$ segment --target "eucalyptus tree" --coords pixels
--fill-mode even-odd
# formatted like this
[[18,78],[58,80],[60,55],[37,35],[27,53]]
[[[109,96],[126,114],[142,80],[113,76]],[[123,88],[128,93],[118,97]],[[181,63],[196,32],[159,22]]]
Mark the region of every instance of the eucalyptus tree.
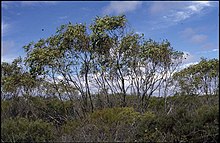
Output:
[[[39,40],[37,43],[31,43],[25,47],[27,54],[26,62],[30,68],[30,72],[35,76],[40,75],[47,75],[48,79],[52,79],[54,85],[57,90],[58,96],[62,99],[57,83],[57,77],[58,75],[63,77],[62,83],[75,86],[73,88],[77,89],[80,93],[82,97],[83,101],[83,106],[84,110],[89,110],[88,98],[90,101],[90,105],[92,112],[94,107],[93,106],[91,94],[91,83],[90,83],[93,78],[91,74],[91,66],[92,60],[98,62],[94,59],[99,56],[103,57],[105,56],[104,60],[108,60],[105,55],[102,56],[103,53],[108,53],[113,47],[117,48],[119,40],[118,36],[120,35],[124,28],[123,28],[125,21],[124,16],[114,17],[109,17],[107,16],[103,18],[97,18],[94,23],[90,27],[93,34],[89,35],[86,25],[79,24],[73,25],[71,23],[61,26],[57,31],[56,35],[48,38]],[[112,56],[110,59],[110,63],[108,62],[109,67],[111,67],[111,73],[115,71],[112,70],[113,62]],[[124,80],[121,74],[121,81],[124,90]],[[101,61],[99,57],[98,61]],[[109,82],[106,79],[105,82]],[[118,29],[122,29],[120,30],[117,32]],[[118,70],[120,70],[118,65]],[[116,64],[119,65],[119,62]]]
[[194,65],[192,65],[174,74],[174,77],[178,84],[180,92],[183,94],[192,95],[192,94],[196,95],[205,94],[205,95],[212,94],[217,94],[219,89],[219,80],[218,82],[219,76],[219,60],[217,59],[211,59],[209,60],[202,58],[200,62],[198,64]]
[[[88,77],[90,65],[91,55],[90,48],[91,48],[88,34],[86,32],[86,26],[81,24],[77,24],[73,25],[70,22],[69,24],[63,25],[57,30],[56,35],[50,37],[46,39],[42,39],[35,43],[31,43],[25,47],[27,54],[26,62],[30,67],[30,71],[35,75],[44,75],[53,83],[54,87],[57,91],[60,100],[62,100],[62,95],[59,89],[58,83],[63,83],[60,85],[71,87],[79,91],[83,100],[82,108],[85,111],[89,109],[88,98],[89,98],[91,104],[91,108],[93,111],[93,107],[89,85],[89,81]],[[75,95],[73,91],[69,90],[66,87],[66,92],[71,96]],[[61,76],[63,79],[60,80],[56,77]]]
[[126,81],[129,80],[125,78],[128,73],[128,55],[124,53],[129,49],[129,44],[132,42],[125,41],[131,34],[126,27],[127,21],[124,15],[119,16],[114,16],[96,17],[94,23],[90,26],[92,31],[92,35],[91,36],[93,43],[94,56],[93,63],[93,73],[95,76],[95,80],[100,89],[106,93],[107,97],[107,101],[109,104],[108,88],[112,94],[117,94],[122,95],[121,102],[121,106],[126,106],[126,98],[127,92]]
[[[170,79],[172,74],[181,62],[182,61],[183,53],[175,50],[171,47],[169,41],[163,41],[162,43],[156,42],[152,40],[148,40],[144,39],[144,35],[136,34],[130,30],[126,28],[126,20],[124,16],[118,17],[109,17],[107,16],[103,18],[97,18],[94,25],[92,25],[93,34],[92,37],[95,42],[95,47],[96,51],[94,55],[93,70],[95,76],[95,80],[101,89],[108,95],[107,91],[110,90],[113,95],[117,93],[122,94],[122,106],[126,106],[126,98],[130,89],[130,94],[134,94],[141,98],[142,108],[145,103],[155,91],[157,91],[164,81]],[[167,87],[166,90],[167,93]]]
[[[62,100],[62,96],[60,86],[67,87],[71,87],[79,92],[83,100],[82,107],[84,111],[92,110],[94,109],[92,93],[96,91],[102,91],[106,96],[107,102],[110,107],[110,99],[109,94],[118,94],[121,98],[121,106],[126,106],[126,96],[133,93],[140,97],[141,101],[142,107],[147,105],[147,102],[152,95],[173,72],[181,59],[182,53],[173,49],[168,41],[164,41],[160,43],[152,40],[148,40],[144,39],[144,35],[135,34],[128,26],[125,15],[119,16],[112,16],[96,17],[95,19],[88,29],[85,24],[70,24],[62,25],[57,31],[55,35],[45,39],[41,39],[36,43],[31,43],[24,47],[27,53],[26,64],[30,67],[30,71],[34,77],[37,76],[42,75],[53,83],[54,88],[57,92],[57,96]],[[75,95],[75,91],[65,87],[65,93],[71,98]],[[58,79],[57,77],[63,77]]]
[[203,93],[207,95],[210,94],[217,94],[219,83],[219,60],[217,59],[212,59],[208,60],[202,57],[200,62],[196,67],[197,71],[197,75],[199,70],[200,71],[201,85],[201,89]]
[[[169,42],[166,40],[160,43],[161,42],[156,42],[152,40],[146,40],[144,39],[138,42],[142,44],[139,44],[137,47],[135,52],[133,52],[132,57],[134,58],[131,62],[130,66],[131,72],[131,78],[133,82],[134,90],[136,94],[140,99],[141,103],[138,105],[140,105],[142,110],[144,110],[147,108],[149,99],[155,92],[158,92],[159,88],[165,83],[168,85],[167,83],[170,82],[170,77],[177,67],[182,60],[183,54],[182,52],[174,50],[171,46]],[[167,89],[164,89],[164,93],[167,92]]]
[[16,59],[10,64],[5,62],[1,63],[1,86],[2,98],[12,98],[25,95],[32,95],[36,94],[36,88],[39,87],[39,80],[34,79],[30,74],[28,71],[26,71],[25,67],[21,58],[20,57]]

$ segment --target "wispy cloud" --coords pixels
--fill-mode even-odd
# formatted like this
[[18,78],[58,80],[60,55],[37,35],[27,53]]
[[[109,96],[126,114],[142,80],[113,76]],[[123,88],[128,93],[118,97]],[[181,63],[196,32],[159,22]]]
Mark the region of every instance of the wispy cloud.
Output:
[[208,49],[212,49],[215,48],[214,44],[210,43],[208,43],[206,44],[201,48],[206,50]]
[[207,51],[198,51],[197,54],[205,54],[215,52],[219,52],[219,49],[215,48],[217,49],[207,50],[209,51],[205,50]]
[[15,45],[14,41],[2,41],[1,46],[1,55],[4,56],[8,55],[13,53],[14,45]]
[[197,14],[201,14],[202,11],[206,8],[211,6],[210,2],[183,2],[182,5],[182,7],[178,7],[181,5],[179,3],[174,9],[173,7],[170,11],[169,9],[167,16],[166,14],[166,19],[170,19],[168,20],[175,22],[180,22],[189,18]]
[[116,14],[120,14],[136,10],[140,5],[141,7],[142,2],[140,1],[111,1],[109,5],[108,6],[104,8],[103,13],[106,14],[112,14],[112,13]]
[[14,3],[13,1],[3,1],[1,2],[1,6],[3,9],[7,9],[11,6],[10,5]]
[[57,1],[3,1],[2,4],[2,8],[7,10],[8,9],[14,6],[36,6],[44,4],[54,4],[59,2]]
[[202,43],[207,40],[207,37],[209,36],[202,34],[196,34],[198,35],[194,35],[191,37],[191,41],[194,43]]
[[4,22],[3,20],[1,23],[1,28],[2,34],[1,32],[2,36],[6,35],[7,31],[8,32],[10,25],[9,24]]
[[204,1],[200,1],[196,2],[153,2],[149,7],[148,12],[155,20],[152,22],[150,23],[153,25],[153,29],[157,29],[166,28],[172,26],[176,24],[181,23],[186,20],[191,18],[196,15],[201,15],[205,13],[205,9],[213,6],[214,5],[210,2]]
[[155,1],[157,2],[152,2],[148,10],[149,10],[149,13],[153,15],[162,14],[164,14],[164,12],[171,12],[175,9],[180,8],[182,7],[184,3],[174,2],[169,2],[159,1],[161,2]]
[[21,5],[24,6],[30,6],[40,4],[54,4],[58,2],[56,1],[20,1]]
[[3,62],[12,63],[14,60],[15,59],[18,57],[13,57],[9,56],[5,57],[7,56],[2,56],[1,59],[1,64]]
[[184,51],[183,50],[184,55],[183,56],[183,61],[181,67],[180,65],[180,69],[186,68],[187,67],[191,65],[197,64],[198,63],[195,56],[193,56],[190,52]]
[[208,37],[207,35],[199,33],[195,30],[192,28],[185,28],[184,30],[180,32],[181,37],[182,37],[188,40],[189,38],[190,42],[197,44],[200,44],[206,42],[206,41]]
[[195,33],[195,31],[191,28],[185,28],[184,30],[180,32],[181,35],[185,37],[187,37],[191,35],[194,35]]
[[218,50],[220,49],[214,49],[211,51],[216,52],[220,51]]
[[13,60],[19,56],[18,53],[19,53],[19,49],[15,48],[19,46],[12,40],[3,40],[1,43],[1,62],[7,62],[11,63]]
[[183,51],[184,55],[183,53],[183,63],[188,63],[193,61],[194,60],[194,56],[189,52],[185,51]]
[[206,7],[212,6],[210,5],[212,4],[208,1],[194,1],[196,2],[192,2],[192,4],[187,7],[189,9],[195,12],[198,12],[202,10]]
[[198,64],[200,62],[189,62],[191,63],[187,63],[180,66],[180,69],[183,69],[189,67],[189,66]]
[[68,18],[68,16],[62,16],[58,18],[61,20],[63,20]]

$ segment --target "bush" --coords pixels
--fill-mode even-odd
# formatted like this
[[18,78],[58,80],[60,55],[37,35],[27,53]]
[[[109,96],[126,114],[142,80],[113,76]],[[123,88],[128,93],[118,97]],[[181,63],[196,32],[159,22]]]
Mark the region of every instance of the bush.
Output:
[[203,132],[199,139],[196,138],[194,134],[194,138],[191,139],[194,141],[205,141],[203,140],[210,142],[216,142],[218,140],[219,132],[219,126],[218,128],[219,122],[219,106],[210,106],[204,105],[196,110],[197,115],[194,117],[196,117],[194,121],[195,126],[197,127],[197,131]]
[[1,137],[3,141],[10,142],[45,142],[52,141],[54,137],[53,132],[53,126],[49,123],[43,122],[42,120],[30,121],[28,119],[22,118],[18,118],[14,119],[9,119],[2,123],[1,130]]
[[154,134],[156,132],[155,127],[156,129],[156,117],[153,113],[149,112],[145,112],[147,113],[144,113],[141,117],[140,121],[138,122],[136,135],[135,136],[135,140],[139,142],[143,142],[156,141],[155,137],[158,137],[158,135]]
[[197,121],[202,123],[203,124],[210,123],[214,123],[214,121],[219,122],[219,107],[217,106],[209,106],[205,105],[201,107],[196,110],[197,116]]
[[10,101],[1,101],[1,121],[4,121],[2,120],[6,119],[10,117],[8,110],[9,112],[10,106]]
[[93,113],[92,112],[89,116],[82,120],[75,120],[68,122],[64,125],[62,126],[62,130],[64,134],[62,138],[62,141],[74,141],[78,141],[82,142],[87,141],[95,141],[93,142],[102,141],[112,142],[119,141],[134,141],[136,140],[136,136],[138,132],[137,127],[142,120],[151,120],[154,118],[154,114],[150,112],[148,112],[144,114],[143,115],[131,108],[125,107],[127,108],[107,108],[102,110],[98,110]]
[[[149,108],[148,112],[142,113],[136,112],[132,106],[121,108],[122,107],[106,108],[100,110],[96,109],[93,113],[88,113],[84,116],[75,117],[76,115],[75,111],[76,107],[75,102],[67,101],[63,102],[54,98],[50,99],[46,99],[38,97],[22,98],[21,97],[10,100],[2,100],[1,111],[2,124],[1,128],[2,134],[1,133],[2,141],[21,142],[21,141],[30,142],[50,141],[61,142],[113,142],[121,141],[126,142],[178,142],[217,142],[218,138],[219,110],[217,96],[210,96],[208,103],[206,97],[202,96],[174,96],[167,98],[167,102],[172,109],[168,114],[164,110],[164,98],[153,97],[149,103]],[[67,111],[65,115],[63,108]]]

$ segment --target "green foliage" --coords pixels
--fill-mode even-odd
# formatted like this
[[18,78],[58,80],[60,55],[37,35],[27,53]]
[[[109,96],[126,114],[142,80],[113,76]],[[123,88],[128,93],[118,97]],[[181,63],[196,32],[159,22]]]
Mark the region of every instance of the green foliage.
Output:
[[193,95],[202,94],[207,94],[205,95],[212,94],[218,94],[217,92],[219,89],[219,80],[218,82],[219,74],[219,60],[217,59],[211,59],[209,60],[202,58],[200,62],[198,64],[189,66],[189,67],[182,70],[174,74],[174,78],[177,82],[180,88],[181,93],[184,94],[195,94]]
[[[152,112],[148,112],[144,114],[143,115],[138,112],[137,112],[133,110],[135,109],[126,107],[127,108],[107,108],[102,110],[98,110],[91,114],[83,120],[82,121],[78,120],[68,122],[64,125],[62,127],[64,134],[65,137],[71,137],[72,140],[77,141],[86,141],[83,139],[88,139],[91,141],[134,141],[137,129],[138,124],[142,121],[153,120],[155,116]],[[88,134],[81,135],[81,132],[86,132],[87,130]],[[81,137],[84,136],[84,138]]]
[[115,30],[115,29],[124,27],[126,23],[126,20],[125,15],[121,15],[123,16],[105,16],[101,18],[100,17],[96,17],[95,21],[94,19],[94,23],[95,24],[91,25],[91,29],[96,33],[101,33],[105,31],[103,30]]
[[10,119],[3,122],[1,126],[1,137],[3,141],[10,142],[45,142],[52,141],[54,137],[53,134],[53,126],[49,123],[43,122],[42,120],[30,121],[28,119],[22,118],[18,118],[14,119]]
[[31,90],[35,88],[38,84],[38,82],[39,80],[32,77],[30,73],[29,73],[24,70],[25,68],[24,66],[21,58],[17,58],[19,59],[15,59],[11,64],[6,63],[2,63],[1,69],[2,71],[1,86],[2,84],[2,97],[5,98],[10,98],[23,94],[31,94]]
[[[148,105],[149,109],[150,110],[158,114],[162,114],[163,113],[164,105],[164,99],[163,98],[153,97],[152,97],[149,102],[149,107]],[[162,112],[159,112],[160,111]]]
[[197,116],[197,121],[203,123],[201,124],[211,123],[215,123],[219,122],[219,106],[212,106],[210,107],[206,105],[202,106],[196,110]]
[[[149,111],[144,113],[136,112],[132,104],[124,108],[115,107],[111,108],[98,109],[84,117],[75,118],[75,114],[65,114],[63,109],[62,102],[56,98],[50,98],[32,97],[28,98],[29,102],[25,102],[23,98],[19,98],[13,101],[12,100],[2,101],[1,107],[2,109],[2,137],[3,141],[60,141],[67,142],[102,141],[132,141],[148,142],[152,141],[159,142],[178,141],[191,142],[213,141],[218,139],[219,110],[217,96],[214,96],[207,101],[207,97],[201,96],[188,96],[175,96],[167,98],[168,103],[173,105],[170,113],[164,112],[163,106],[162,102],[164,98],[159,98],[155,97],[150,100]],[[64,107],[67,109],[72,106],[71,102],[67,101]],[[129,99],[135,100],[135,96]],[[18,114],[10,114],[15,112]],[[70,116],[66,118],[66,120],[64,116]],[[62,122],[64,118],[66,122]],[[32,115],[28,113],[32,112]]]
[[118,122],[123,122],[127,124],[130,124],[134,122],[132,121],[138,120],[136,119],[140,118],[140,113],[136,112],[135,112],[133,108],[108,108],[98,111],[95,112],[91,114],[91,119],[97,122],[102,122],[106,124],[110,124]]

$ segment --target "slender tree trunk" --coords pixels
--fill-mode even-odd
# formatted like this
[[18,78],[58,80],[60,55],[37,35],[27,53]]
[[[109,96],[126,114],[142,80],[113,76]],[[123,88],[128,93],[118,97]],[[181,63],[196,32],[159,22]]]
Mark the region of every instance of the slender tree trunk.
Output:
[[91,107],[92,113],[94,110],[94,108],[91,95],[88,81],[88,70],[89,68],[87,63],[86,66],[85,73],[85,77],[86,91],[86,95],[87,93],[90,101]]

